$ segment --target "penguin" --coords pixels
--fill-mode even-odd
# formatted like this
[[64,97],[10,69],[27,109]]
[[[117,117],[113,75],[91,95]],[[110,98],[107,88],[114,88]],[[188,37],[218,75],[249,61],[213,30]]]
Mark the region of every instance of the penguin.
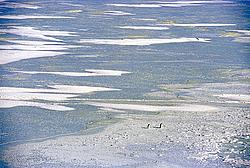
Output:
[[145,127],[141,127],[145,129],[149,129],[150,125],[151,124],[147,124],[147,126]]
[[163,123],[159,123],[161,124],[158,126],[152,127],[155,128],[162,128]]

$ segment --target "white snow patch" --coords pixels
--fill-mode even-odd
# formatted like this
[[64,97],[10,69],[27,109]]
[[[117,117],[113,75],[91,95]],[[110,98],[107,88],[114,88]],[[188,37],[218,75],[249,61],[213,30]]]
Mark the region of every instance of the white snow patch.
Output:
[[250,102],[250,95],[244,94],[218,94],[214,95],[214,96],[222,98],[230,99],[234,100],[243,101]]
[[35,51],[51,51],[62,50],[66,50],[70,48],[75,48],[80,46],[63,45],[0,45],[0,49],[5,50],[18,50]]
[[0,88],[0,99],[3,100],[3,99],[8,100],[38,100],[55,101],[59,101],[68,100],[66,99],[76,97],[79,95],[65,94],[58,94],[40,93],[36,93],[18,92],[14,92],[16,93],[10,92],[5,92],[3,91],[5,90]]
[[146,18],[131,18],[134,20],[147,21],[156,21],[158,19]]
[[84,86],[79,86],[63,85],[53,85],[48,87],[54,88],[57,93],[74,93],[72,94],[79,93],[88,93],[104,91],[120,91],[120,89],[116,89],[104,87],[100,87]]
[[166,27],[162,27],[148,26],[120,26],[119,28],[123,29],[127,29],[142,30],[167,30],[170,29]]
[[163,1],[153,1],[154,3],[167,4],[214,4],[229,3],[234,3],[231,1],[224,1],[220,0],[210,1],[197,1],[193,0],[195,1],[173,1],[171,2],[167,1],[169,2]]
[[161,25],[169,26],[184,27],[217,27],[232,26],[236,26],[236,24],[230,24],[214,23],[196,23],[194,24],[158,24]]
[[170,2],[160,1],[152,1],[149,3],[141,3],[143,4],[137,3],[128,3],[130,4],[123,3],[119,3],[105,4],[109,6],[121,7],[138,8],[152,8],[169,7],[180,7],[193,6],[197,6],[209,4],[223,4],[234,3],[231,1],[174,1]]
[[134,14],[126,12],[120,11],[105,11],[104,14],[107,15],[120,16],[134,15]]
[[35,107],[45,109],[56,111],[69,111],[74,110],[74,108],[58,105],[52,104],[42,103],[26,101],[7,100],[0,100],[0,108],[10,108],[14,107],[23,106]]
[[32,51],[14,50],[1,50],[0,65],[18,61],[26,59],[36,58],[49,57],[56,56],[64,54],[66,54],[66,52],[62,52],[48,51]]
[[176,7],[174,8],[178,7],[193,6],[197,6],[201,4],[164,4],[166,3],[160,4],[154,3],[152,4],[106,4],[109,6],[123,7],[136,8],[154,8],[169,7]]
[[0,32],[3,33],[15,34],[16,35],[29,37],[33,38],[37,38],[47,40],[58,41],[62,41],[62,40],[52,37],[48,37],[51,36],[78,36],[74,34],[74,32],[63,31],[59,31],[43,30],[39,30],[33,27],[23,26],[12,26],[8,29],[0,29]]
[[19,44],[26,45],[55,45],[66,44],[61,42],[47,41],[35,41],[31,40],[33,41],[25,40],[6,40],[7,42]]
[[247,36],[250,36],[250,30],[230,30],[228,31],[234,32],[241,33]]
[[98,44],[115,45],[127,45],[142,46],[156,44],[160,44],[177,43],[194,42],[210,42],[210,39],[204,38],[173,38],[171,39],[84,39],[80,40],[80,43]]
[[91,102],[87,102],[86,104],[99,107],[106,108],[122,110],[129,110],[144,111],[153,112],[168,111],[172,111],[195,112],[199,112],[214,111],[218,110],[218,108],[210,106],[204,105],[191,105],[185,104],[187,105],[173,106],[159,106],[147,105],[129,104],[118,104],[107,103]]
[[49,72],[33,71],[13,71],[15,72],[27,74],[50,74],[66,76],[82,77],[93,76],[121,76],[123,74],[127,74],[131,72],[123,71],[109,70],[105,70],[89,69],[84,70],[87,72]]
[[18,3],[12,2],[0,1],[5,3],[1,4],[1,7],[14,8],[20,8],[33,9],[37,9],[42,8],[40,6],[28,4],[26,3]]
[[49,89],[43,88],[27,88],[9,87],[0,87],[0,93],[14,93],[12,94],[19,93],[56,93],[73,94],[80,94],[96,92],[101,91],[117,91],[121,89],[116,89],[104,87],[99,87],[85,86],[81,86],[63,85],[51,85],[48,87],[50,87]]
[[36,15],[38,16],[32,15],[2,15],[1,17],[0,15],[0,19],[16,19],[20,20],[27,19],[67,19],[72,18],[74,17],[59,16],[42,16]]

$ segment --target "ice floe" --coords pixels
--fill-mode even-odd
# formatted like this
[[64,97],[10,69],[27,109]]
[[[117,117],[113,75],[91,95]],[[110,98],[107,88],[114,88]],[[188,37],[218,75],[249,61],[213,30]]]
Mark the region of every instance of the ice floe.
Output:
[[240,101],[244,101],[250,103],[250,95],[244,94],[218,94],[214,95],[214,96],[222,98],[236,100]]
[[109,6],[123,7],[136,8],[153,8],[168,7],[177,7],[192,6],[196,6],[200,4],[166,4],[162,3],[164,4],[160,4],[154,3],[156,4],[106,4]]
[[113,76],[113,75],[116,76],[121,76],[123,74],[128,74],[132,72],[124,71],[111,70],[107,70],[95,69],[86,69],[85,71],[97,74],[107,75],[110,76],[108,75]]
[[105,87],[100,87],[84,86],[79,86],[63,85],[51,85],[53,86],[48,86],[54,89],[49,89],[49,92],[63,93],[82,94],[90,93],[94,92],[111,91],[120,91],[120,89],[109,88]]
[[207,1],[197,1],[193,0],[195,1],[151,1],[155,3],[166,4],[215,4],[230,3],[234,3],[231,1],[215,0]]
[[66,44],[61,42],[47,41],[37,41],[31,40],[33,41],[25,40],[7,40],[8,42],[13,43],[25,45],[55,45]]
[[0,93],[55,93],[74,94],[82,94],[95,92],[106,91],[119,91],[120,89],[109,88],[105,87],[99,87],[85,86],[81,86],[63,85],[50,85],[48,89],[44,88],[27,88],[9,87],[0,87]]
[[250,37],[237,37],[237,38],[232,41],[243,43],[250,43]]
[[134,14],[126,12],[120,11],[105,11],[104,14],[107,15],[120,16],[134,15]]
[[108,91],[116,91],[120,89],[107,88],[105,87],[77,86],[65,85],[53,85],[48,87],[51,87],[49,88],[31,88],[9,87],[0,87],[0,108],[8,108],[20,106],[28,106],[41,108],[50,110],[63,111],[74,110],[74,108],[56,105],[55,104],[51,105],[50,103],[44,103],[34,102],[34,100],[43,100],[51,102],[58,101],[65,101],[75,97],[79,96],[79,94],[83,94],[95,92]]
[[228,31],[241,33],[245,35],[250,36],[250,30],[230,30]]
[[148,105],[130,104],[123,104],[109,103],[91,102],[87,102],[86,104],[103,108],[117,109],[120,110],[130,110],[143,111],[152,112],[171,111],[196,112],[216,111],[219,109],[217,108],[212,106],[202,105],[188,104],[176,106],[158,106]]
[[19,20],[26,19],[67,19],[72,18],[74,17],[62,16],[46,16],[36,15],[38,16],[34,15],[2,15],[1,17],[0,15],[0,19],[15,19]]
[[83,7],[85,5],[77,4],[70,3],[62,2],[64,3],[60,3],[60,4],[69,6],[78,7]]
[[[16,34],[18,35],[44,39],[49,40],[54,40],[52,41],[41,41],[19,40],[6,40],[6,41],[11,43],[15,43],[17,44],[4,45],[0,45],[1,52],[0,63],[1,64],[5,64],[25,59],[27,59],[45,57],[49,57],[56,56],[64,54],[66,54],[66,52],[58,52],[60,51],[78,47],[80,46],[66,45],[62,45],[65,43],[58,42],[56,41],[61,41],[52,37],[47,36],[45,35],[66,36],[71,36],[70,32],[50,31],[44,31],[36,30],[31,27],[14,27],[17,29],[4,29],[0,30],[0,31],[10,33]],[[36,34],[38,32],[41,34]],[[57,42],[52,42],[55,41]]]
[[105,111],[113,112],[118,113],[125,113],[127,111],[121,110],[120,110],[109,108],[99,108],[100,110]]
[[169,26],[182,27],[219,27],[232,26],[236,26],[236,24],[230,24],[214,23],[202,23],[186,24],[181,24],[174,23],[170,24],[158,24],[161,25]]
[[130,7],[145,8],[158,8],[162,6],[159,4],[106,4],[109,6],[124,7]]
[[26,59],[36,58],[49,57],[56,56],[64,54],[66,54],[66,52],[47,51],[34,51],[16,50],[1,50],[0,65],[18,61]]
[[152,8],[169,7],[179,7],[194,6],[198,6],[208,4],[223,4],[234,3],[231,1],[172,1],[168,2],[164,1],[152,1],[148,3],[128,3],[130,4],[122,3],[117,3],[107,4],[105,5],[111,6],[122,7],[139,8]]
[[250,30],[229,30],[229,34],[230,32],[237,33],[238,33],[234,40],[232,41],[243,43],[250,43]]
[[[170,99],[174,101],[180,101],[185,100],[186,102],[193,103],[197,103],[197,101],[202,102],[209,102],[212,104],[218,103],[218,104],[231,103],[231,102],[239,104],[249,103],[250,101],[250,96],[248,95],[249,85],[250,84],[245,83],[231,82],[233,83],[228,82],[230,83],[203,83],[177,84],[173,84],[162,86],[163,91],[159,92],[154,92],[147,95],[155,97],[160,97],[166,99]],[[227,104],[227,107],[231,105]],[[236,73],[231,73],[234,74]],[[230,101],[233,100],[235,101]]]
[[128,45],[141,46],[157,44],[161,44],[176,43],[194,42],[209,42],[210,40],[211,39],[203,38],[174,38],[170,39],[82,39],[81,38],[80,43],[97,44],[115,45]]
[[4,3],[0,5],[0,7],[11,8],[20,8],[33,9],[37,9],[42,8],[40,6],[28,4],[26,3],[20,3],[12,2],[0,1]]
[[202,4],[198,4],[184,3],[175,4],[171,4],[163,3],[165,4],[160,4],[160,7],[172,7],[176,8],[181,7],[196,6],[200,6]]
[[147,21],[156,21],[158,19],[148,18],[131,18],[134,20]]
[[65,12],[67,13],[81,13],[83,11],[79,9],[80,10],[69,10]]
[[0,45],[0,49],[13,50],[18,50],[39,51],[52,51],[65,50],[71,48],[76,48],[80,46],[63,45]]
[[148,26],[120,26],[117,28],[126,29],[141,30],[167,30],[170,28],[166,27],[162,27]]
[[223,32],[222,34],[221,32],[221,37],[239,37],[240,35],[240,33],[234,32]]
[[3,33],[15,34],[16,35],[29,37],[33,38],[37,38],[47,40],[58,41],[62,41],[62,40],[52,37],[49,36],[78,36],[74,34],[74,32],[63,31],[47,30],[39,30],[33,27],[23,26],[10,26],[10,28],[8,29],[0,29],[0,32]]
[[38,93],[20,92],[5,92],[5,90],[1,88],[0,89],[0,99],[3,100],[3,99],[8,100],[38,100],[55,101],[59,101],[68,100],[66,99],[76,97],[79,95],[65,94],[58,94],[42,93]]
[[58,111],[69,111],[74,110],[74,108],[58,105],[54,104],[42,103],[26,101],[7,100],[0,100],[0,108],[9,108],[21,106],[35,107],[49,110]]
[[130,73],[131,72],[124,71],[108,70],[89,69],[84,70],[87,72],[49,72],[33,71],[16,71],[14,72],[29,74],[50,74],[57,75],[68,76],[79,77],[96,76],[121,76],[121,75]]

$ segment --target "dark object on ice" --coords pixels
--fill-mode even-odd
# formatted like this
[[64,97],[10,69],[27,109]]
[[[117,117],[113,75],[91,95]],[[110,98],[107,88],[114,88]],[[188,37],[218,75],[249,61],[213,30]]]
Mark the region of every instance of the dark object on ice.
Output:
[[152,127],[155,128],[162,128],[163,123],[159,123],[161,124],[158,126]]
[[200,38],[196,37],[197,40],[200,40],[198,39]]
[[146,127],[141,127],[145,129],[149,129],[150,125],[149,123]]
[[178,92],[176,96],[178,99],[180,95]]

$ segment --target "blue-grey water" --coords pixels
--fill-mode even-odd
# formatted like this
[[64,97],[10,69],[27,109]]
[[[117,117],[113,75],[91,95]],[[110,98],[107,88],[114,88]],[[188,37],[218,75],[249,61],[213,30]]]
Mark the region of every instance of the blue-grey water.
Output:
[[[10,40],[42,41],[54,41],[38,37],[32,37],[28,35],[1,31],[23,26],[43,31],[64,31],[73,32],[74,36],[60,36],[46,35],[60,40],[64,45],[72,45],[77,47],[56,51],[64,53],[57,56],[22,59],[0,64],[1,87],[29,88],[47,88],[53,85],[88,86],[120,89],[120,91],[108,91],[85,94],[79,93],[77,98],[62,101],[57,104],[75,109],[71,111],[59,111],[27,106],[19,106],[0,109],[0,120],[1,136],[0,145],[1,151],[9,147],[36,139],[60,136],[65,134],[78,133],[87,129],[91,123],[113,119],[115,114],[108,112],[100,112],[96,107],[80,103],[87,99],[93,100],[97,99],[146,100],[151,100],[145,94],[161,90],[159,86],[166,84],[205,83],[218,83],[235,82],[235,78],[226,76],[222,72],[232,70],[244,70],[249,71],[250,15],[249,1],[230,1],[230,3],[220,3],[204,4],[196,6],[146,8],[110,6],[106,4],[148,4],[153,1],[139,0],[132,1],[126,0],[63,0],[41,1],[35,0],[15,1],[7,0],[0,3],[0,16],[15,16],[19,15],[34,16],[63,16],[72,18],[32,18],[20,19],[0,18],[0,45],[13,45]],[[198,38],[198,42],[143,45],[115,45],[87,43],[80,43],[84,39],[164,39],[181,37]],[[14,72],[18,71],[61,72],[83,72],[87,69],[93,69],[127,71],[132,73],[116,76],[85,76],[79,77],[50,74],[29,74]],[[166,23],[194,24],[199,23],[233,24],[226,26],[183,27],[160,25]],[[170,27],[166,30],[144,30],[122,29],[118,26],[147,26]],[[13,3],[23,3],[41,7],[36,9],[24,8],[13,5]],[[115,15],[105,14],[106,11],[122,11],[131,15]],[[249,160],[249,143],[242,148],[247,149],[243,156],[244,160]],[[33,102],[48,103],[57,103],[57,101],[37,100],[29,100]],[[199,38],[211,39],[208,43],[199,42]],[[0,56],[4,56],[6,49],[2,48],[0,52]],[[26,49],[10,49],[17,53]],[[243,33],[235,30],[247,30],[249,33]],[[4,164],[0,164],[4,168]]]

